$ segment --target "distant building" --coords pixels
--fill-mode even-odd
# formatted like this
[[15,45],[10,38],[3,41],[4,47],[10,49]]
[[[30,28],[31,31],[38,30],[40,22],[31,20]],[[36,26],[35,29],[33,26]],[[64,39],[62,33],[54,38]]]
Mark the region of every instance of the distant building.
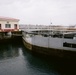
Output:
[[76,26],[69,26],[57,25],[36,25],[26,24],[22,25],[23,24],[19,25],[19,28],[22,30],[27,30],[25,31],[29,30],[27,31],[34,30],[55,30],[68,31],[76,31]]
[[19,31],[19,25],[18,22],[19,24],[19,19],[12,18],[6,17],[0,17],[0,32],[6,32],[15,31]]

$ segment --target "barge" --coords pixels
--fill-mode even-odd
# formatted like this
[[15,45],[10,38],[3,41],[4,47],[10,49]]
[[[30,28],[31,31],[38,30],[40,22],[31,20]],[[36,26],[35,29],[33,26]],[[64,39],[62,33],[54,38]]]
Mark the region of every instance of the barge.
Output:
[[76,57],[76,31],[60,31],[56,30],[58,31],[54,30],[38,30],[40,31],[36,30],[38,31],[24,31],[22,32],[23,36],[22,39],[23,37],[23,42],[26,48],[32,51],[33,52],[39,53],[52,56],[66,57],[70,58],[68,57]]

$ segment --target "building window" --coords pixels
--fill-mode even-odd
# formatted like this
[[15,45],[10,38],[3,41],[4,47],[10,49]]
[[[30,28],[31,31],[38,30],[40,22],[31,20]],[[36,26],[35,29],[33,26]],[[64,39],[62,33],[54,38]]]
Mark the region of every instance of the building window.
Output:
[[14,24],[14,28],[17,29],[17,24]]
[[11,24],[5,24],[5,28],[11,28]]
[[0,30],[1,28],[1,23],[0,25]]

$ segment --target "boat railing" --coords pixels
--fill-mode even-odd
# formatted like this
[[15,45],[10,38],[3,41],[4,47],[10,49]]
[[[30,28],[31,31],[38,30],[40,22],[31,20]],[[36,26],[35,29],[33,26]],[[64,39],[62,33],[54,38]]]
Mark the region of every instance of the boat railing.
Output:
[[43,31],[36,31],[32,32],[26,32],[26,35],[29,35],[29,37],[37,36],[48,37],[57,38],[61,38],[72,39],[76,39],[76,32],[66,32],[68,33],[64,32],[61,32],[57,31],[59,32],[54,31],[56,32],[50,31],[45,31],[47,32]]

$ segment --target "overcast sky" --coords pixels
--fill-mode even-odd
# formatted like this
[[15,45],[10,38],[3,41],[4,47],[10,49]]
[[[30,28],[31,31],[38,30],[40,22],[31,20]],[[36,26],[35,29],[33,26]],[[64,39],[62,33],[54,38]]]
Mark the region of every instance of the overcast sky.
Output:
[[11,17],[15,18],[19,18],[20,20],[20,24],[42,24],[47,25],[51,24],[52,21],[52,24],[61,25],[75,25],[76,23],[76,0],[0,0],[0,16]]

